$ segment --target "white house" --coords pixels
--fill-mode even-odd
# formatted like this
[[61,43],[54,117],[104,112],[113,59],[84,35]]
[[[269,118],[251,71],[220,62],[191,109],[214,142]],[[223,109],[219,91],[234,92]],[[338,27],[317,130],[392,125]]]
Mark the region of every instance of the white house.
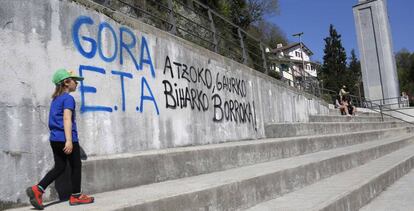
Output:
[[[318,63],[312,62],[310,57],[314,54],[313,53],[305,44],[301,43],[294,43],[286,46],[282,46],[282,44],[278,44],[277,48],[270,51],[277,54],[280,54],[279,57],[283,57],[291,61],[292,65],[291,64],[292,71],[295,76],[303,76],[308,77],[310,76],[315,77],[317,76],[317,72],[316,70],[319,65]],[[303,68],[303,64],[304,64],[305,68]]]
[[[317,78],[317,68],[321,65],[311,61],[312,52],[305,44],[301,43],[294,43],[286,46],[281,45],[283,44],[278,44],[276,49],[267,49],[270,70],[278,72],[282,80],[287,81],[289,85],[294,86],[304,86],[308,88],[310,83],[317,83],[316,76]],[[301,82],[308,82],[304,84]]]

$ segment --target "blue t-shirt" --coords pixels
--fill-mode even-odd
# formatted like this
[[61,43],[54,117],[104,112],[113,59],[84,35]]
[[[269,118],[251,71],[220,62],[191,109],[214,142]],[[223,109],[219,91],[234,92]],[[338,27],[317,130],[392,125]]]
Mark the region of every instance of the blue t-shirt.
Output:
[[49,117],[50,140],[51,141],[65,142],[66,140],[65,136],[64,131],[63,117],[64,109],[68,109],[72,110],[72,142],[78,142],[78,138],[76,122],[75,107],[76,107],[74,98],[67,93],[64,93],[54,99],[51,103]]

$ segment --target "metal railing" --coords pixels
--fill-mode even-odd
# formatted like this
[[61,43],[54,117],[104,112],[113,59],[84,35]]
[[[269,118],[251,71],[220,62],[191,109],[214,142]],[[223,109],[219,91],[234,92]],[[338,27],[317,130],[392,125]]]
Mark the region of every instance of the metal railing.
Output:
[[[389,107],[391,105],[378,104],[368,100],[367,103],[367,105],[371,105],[370,106],[365,107],[373,111],[380,113],[383,122],[384,120],[384,115],[390,117],[391,117],[400,121],[414,125],[414,122],[411,122],[395,116],[385,112],[393,112],[409,117],[414,119],[414,116],[400,111],[401,109],[402,108],[396,109]],[[387,99],[381,99],[378,101],[383,102]],[[386,98],[389,99],[396,99],[401,97],[397,97],[395,98]]]
[[318,96],[320,96],[319,85],[316,79],[305,71],[295,71],[292,73],[279,71],[279,74],[291,74],[293,80],[275,76],[275,70],[269,69],[269,64],[279,63],[279,59],[268,55],[265,51],[267,47],[262,41],[257,39],[221,15],[202,3],[196,0],[90,0],[110,9],[116,11],[168,32],[229,58],[246,65],[256,70],[280,79],[297,88]]
[[[357,107],[369,109],[370,110],[379,113],[381,116],[382,121],[384,121],[384,115],[400,121],[414,125],[414,122],[405,120],[405,119],[397,117],[391,114],[393,112],[400,115],[411,118],[414,120],[414,116],[401,111],[409,106],[408,99],[401,97],[388,98],[372,100],[366,99],[362,97],[348,94],[349,97],[353,105]],[[338,92],[332,90],[326,89],[321,89],[321,97],[327,101],[335,104],[335,100],[339,98],[338,96]]]
[[366,100],[367,106],[372,107],[376,107],[380,106],[388,108],[399,108],[397,109],[409,107],[409,101],[408,96],[406,97],[400,96],[398,97],[388,98],[372,100]]
[[[321,88],[320,89],[321,94],[320,97],[326,101],[335,105],[337,99],[339,102],[339,91],[334,91],[329,89]],[[360,96],[353,95],[351,94],[347,94],[347,95],[354,106],[359,107],[365,108],[367,104],[366,101],[366,99]]]
[[195,0],[91,0],[113,10],[118,11],[146,23],[169,32],[175,35],[190,41],[222,55],[249,66],[262,72],[267,72],[265,52],[265,48],[262,42],[252,36],[236,25],[202,3]]

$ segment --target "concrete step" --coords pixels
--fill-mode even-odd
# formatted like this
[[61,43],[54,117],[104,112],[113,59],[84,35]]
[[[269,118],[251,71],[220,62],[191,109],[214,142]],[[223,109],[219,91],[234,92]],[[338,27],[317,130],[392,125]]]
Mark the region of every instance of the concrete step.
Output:
[[[396,128],[349,133],[311,136],[307,137],[298,137],[246,141],[200,146],[169,149],[163,150],[149,151],[133,154],[127,154],[97,157],[92,157],[83,163],[83,190],[89,193],[97,193],[142,185],[169,180],[209,173],[284,158],[296,156],[324,150],[356,144],[374,140],[378,140],[392,137],[403,134],[407,134],[414,131],[414,127],[402,127]],[[115,180],[112,178],[125,178],[121,180]]]
[[[380,113],[374,111],[370,112],[362,112],[358,111],[358,107],[357,109],[357,112],[358,116],[364,116],[379,117],[381,116]],[[340,111],[338,110],[340,109],[329,109],[329,113],[327,114],[336,116],[341,115]]]
[[[242,209],[301,188],[328,177],[361,165],[411,144],[412,134],[382,140],[370,142],[294,157],[263,163],[207,174],[125,189],[96,194],[96,203],[82,206],[82,210],[202,210],[231,210]],[[69,207],[66,203],[53,205],[51,208],[58,210],[75,210],[79,207]],[[19,210],[28,210],[27,206]]]
[[300,136],[319,135],[326,134],[345,133],[362,131],[369,130],[382,129],[400,127],[406,126],[409,124],[401,122],[342,122],[330,122],[324,123],[320,122],[316,123],[312,122],[310,123],[282,123],[270,124],[265,126],[265,133],[266,137],[271,138],[292,137],[296,136]]
[[[352,117],[341,115],[337,116],[333,115],[311,115],[313,116],[309,116],[309,122],[382,122],[382,118],[381,117],[369,116],[350,116]],[[389,117],[384,117],[384,121],[388,122],[395,121],[397,121],[393,118]]]
[[[320,181],[304,188],[275,199],[259,204],[247,210],[252,211],[281,210],[286,211],[339,210],[357,210],[374,198],[379,195],[382,191],[411,170],[414,166],[414,145],[411,145],[361,166],[336,175]],[[402,182],[406,185],[404,189],[397,187],[392,190],[393,193],[387,195],[395,199],[393,204],[387,203],[384,198],[378,199],[381,203],[376,206],[376,200],[373,201],[373,206],[368,205],[364,210],[388,210],[398,210],[398,208],[403,208],[400,210],[412,210],[414,204],[412,198],[414,192],[412,187],[414,175],[412,173],[411,176]],[[412,205],[405,207],[396,201],[403,201]]]
[[412,169],[410,172],[397,181],[392,185],[384,190],[380,195],[371,201],[366,205],[359,210],[362,211],[373,211],[371,210],[380,211],[408,211],[414,209],[414,202],[413,198],[414,194],[414,190],[413,186],[414,182],[414,172]]

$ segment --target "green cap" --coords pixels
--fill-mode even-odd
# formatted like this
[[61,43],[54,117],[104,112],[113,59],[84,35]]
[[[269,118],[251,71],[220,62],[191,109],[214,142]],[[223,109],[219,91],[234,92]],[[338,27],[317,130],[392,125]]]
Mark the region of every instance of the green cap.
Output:
[[72,72],[74,71],[67,71],[67,70],[63,68],[56,70],[56,71],[53,76],[52,82],[57,85],[62,81],[65,79],[69,78],[73,78],[74,80],[81,81],[85,78],[77,76]]

